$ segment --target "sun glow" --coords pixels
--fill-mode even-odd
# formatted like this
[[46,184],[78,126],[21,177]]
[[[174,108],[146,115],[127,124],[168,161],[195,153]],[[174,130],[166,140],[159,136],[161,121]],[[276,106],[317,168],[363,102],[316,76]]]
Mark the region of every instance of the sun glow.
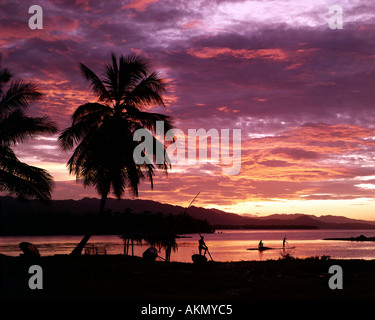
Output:
[[297,200],[275,199],[272,201],[254,201],[240,202],[236,204],[227,206],[215,206],[215,208],[222,210],[239,214],[250,214],[256,216],[265,216],[277,213],[293,214],[298,213],[310,214],[318,216],[323,215],[338,215],[356,219],[375,220],[375,215],[374,210],[375,200],[368,198],[357,198],[359,199],[343,200]]

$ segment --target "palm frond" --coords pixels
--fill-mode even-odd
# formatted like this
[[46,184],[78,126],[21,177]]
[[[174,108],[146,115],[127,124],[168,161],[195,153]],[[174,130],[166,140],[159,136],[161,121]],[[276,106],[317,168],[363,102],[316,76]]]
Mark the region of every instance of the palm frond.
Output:
[[104,78],[102,82],[105,84],[108,91],[112,98],[118,103],[120,99],[119,95],[118,94],[118,67],[115,59],[113,64],[108,64],[106,65],[106,69],[104,74]]
[[138,122],[145,128],[155,133],[156,129],[156,122],[159,121],[163,121],[163,125],[164,131],[165,133],[174,128],[171,117],[163,114],[142,111],[133,106],[129,105],[127,105],[123,108],[127,111],[127,114],[131,120]]
[[32,102],[41,99],[43,95],[40,91],[37,85],[31,82],[17,81],[11,82],[8,89],[4,94],[4,85],[10,81],[12,74],[8,68],[2,68],[0,71],[0,93],[1,97],[0,102],[0,191],[23,198],[32,198],[42,200],[46,200],[51,198],[51,191],[53,187],[53,180],[50,174],[46,170],[31,166],[18,160],[16,156],[10,147],[13,144],[21,143],[36,135],[45,133],[52,134],[57,131],[56,124],[47,117],[32,117],[28,116],[24,113],[24,109],[28,108]]
[[59,143],[61,148],[65,151],[69,150],[73,148],[75,144],[79,144],[90,132],[95,132],[100,126],[105,116],[109,116],[112,112],[112,109],[109,107],[101,104],[95,103],[89,103],[78,107],[73,115],[73,121],[71,126],[63,130],[58,138]]
[[7,68],[1,68],[0,71],[0,95],[4,94],[3,93],[3,88],[4,84],[8,83],[12,77],[12,75],[11,71]]
[[13,143],[13,144],[25,142],[28,139],[38,134],[52,134],[57,132],[55,122],[51,121],[47,116],[43,117],[30,117],[25,115],[22,110],[18,109],[6,115],[0,122],[0,143],[6,144]]
[[11,83],[9,88],[0,101],[0,112],[3,113],[6,111],[11,111],[17,109],[17,108],[22,109],[28,108],[30,105],[30,103],[41,99],[43,95],[39,90],[38,86],[31,82],[16,81]]
[[83,64],[79,63],[80,70],[82,75],[86,80],[90,82],[90,86],[93,92],[96,96],[99,102],[100,101],[111,102],[112,99],[110,95],[105,87],[103,83],[99,78],[93,71]]
[[163,99],[161,95],[165,90],[165,81],[158,77],[157,73],[151,73],[150,75],[143,79],[136,85],[132,91],[127,94],[124,100],[124,104],[133,106],[137,106],[141,107],[149,105],[153,103],[158,104],[165,106]]
[[22,198],[32,198],[42,200],[46,200],[51,198],[51,191],[53,187],[53,179],[47,171],[33,166],[30,166],[18,160],[12,150],[3,146],[1,147],[0,166],[0,191],[4,191],[12,195],[15,195]]
[[137,55],[131,56],[125,57],[121,56],[119,60],[119,90],[122,94],[122,100],[126,97],[125,95],[129,92],[143,79],[147,76],[148,64],[148,60],[141,57]]
[[73,122],[74,125],[83,119],[87,120],[90,117],[103,117],[106,115],[110,115],[112,112],[112,108],[106,105],[101,104],[97,103],[87,103],[78,107],[74,112],[72,116]]

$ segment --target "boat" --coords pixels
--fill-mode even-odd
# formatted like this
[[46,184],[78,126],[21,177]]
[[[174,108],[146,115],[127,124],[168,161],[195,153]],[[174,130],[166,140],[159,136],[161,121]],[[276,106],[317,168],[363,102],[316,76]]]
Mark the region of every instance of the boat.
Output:
[[24,253],[19,255],[21,256],[30,257],[40,257],[40,254],[37,248],[34,244],[27,242],[21,242],[20,244],[19,242],[19,247],[23,252]]
[[144,255],[142,255],[145,260],[154,261],[155,261],[158,256],[157,250],[156,248],[151,246],[142,254]]
[[265,247],[263,246],[264,247],[251,248],[247,248],[247,250],[253,250],[262,251],[276,249],[276,248]]
[[296,247],[281,248],[283,247],[279,248],[263,247],[265,246],[262,247],[250,248],[245,249],[248,250],[255,250],[259,251],[272,250],[280,250],[289,249],[293,249]]
[[207,260],[206,256],[197,254],[193,254],[195,255],[192,255],[192,260],[194,264],[204,264],[208,261]]

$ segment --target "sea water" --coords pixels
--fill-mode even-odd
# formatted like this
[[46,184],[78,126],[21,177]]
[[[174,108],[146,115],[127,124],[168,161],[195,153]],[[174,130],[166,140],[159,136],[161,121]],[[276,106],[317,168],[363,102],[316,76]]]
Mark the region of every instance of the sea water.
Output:
[[[218,230],[214,233],[208,234],[202,234],[213,260],[218,261],[262,260],[279,259],[283,253],[282,247],[283,237],[287,240],[285,252],[297,258],[328,256],[335,259],[363,259],[368,260],[375,259],[375,242],[359,242],[332,240],[322,240],[326,238],[341,238],[356,237],[362,235],[369,237],[375,236],[375,230]],[[57,254],[69,254],[80,240],[83,236],[59,235],[57,236],[14,236],[0,237],[0,253],[13,256],[17,256],[22,253],[18,246],[20,242],[25,241],[34,243],[42,256],[51,256]],[[177,239],[178,249],[171,254],[171,261],[186,262],[191,262],[191,256],[198,253],[199,234],[189,234]],[[105,248],[107,254],[124,254],[124,241],[116,235],[98,235],[92,237],[88,244],[101,248]],[[134,254],[139,257],[150,246],[146,244],[136,244],[134,248]],[[256,248],[261,239],[264,246],[276,249],[261,252],[254,250],[245,250],[249,248]],[[161,258],[165,256],[164,248],[159,251]],[[210,259],[208,252],[206,256]]]

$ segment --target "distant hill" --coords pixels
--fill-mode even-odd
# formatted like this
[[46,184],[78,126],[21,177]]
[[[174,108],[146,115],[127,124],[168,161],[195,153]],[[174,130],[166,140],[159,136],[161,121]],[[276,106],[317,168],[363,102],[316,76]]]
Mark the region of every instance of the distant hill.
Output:
[[[275,214],[264,217],[255,217],[248,215],[242,216],[234,213],[230,213],[215,209],[207,209],[193,206],[188,209],[189,215],[196,219],[207,220],[210,224],[219,228],[229,227],[240,228],[288,228],[286,227],[299,228],[340,229],[375,229],[375,221],[369,221],[356,219],[352,219],[340,216],[325,215],[320,217],[298,213],[294,214]],[[1,213],[2,219],[7,216],[20,214],[38,212],[52,213],[56,214],[61,213],[75,215],[83,215],[89,213],[97,213],[100,200],[95,198],[84,198],[80,200],[52,200],[47,205],[33,200],[22,202],[11,197],[1,197]],[[120,212],[128,209],[135,213],[148,212],[155,213],[160,212],[164,214],[170,214],[174,215],[183,213],[185,209],[184,207],[161,203],[150,200],[139,200],[123,199],[119,200],[111,198],[107,200],[107,210],[114,212]]]
[[[52,200],[47,204],[34,200],[24,201],[22,202],[11,197],[1,197],[1,209],[3,214],[33,212],[42,212],[69,213],[75,215],[82,215],[88,213],[97,213],[98,211],[100,200],[95,198],[84,198],[80,200]],[[186,211],[184,207],[161,203],[150,200],[142,200],[122,199],[120,200],[109,198],[106,204],[106,209],[115,212],[120,212],[129,209],[133,212],[137,213],[146,212],[169,214],[180,214]],[[247,219],[238,215],[233,213],[229,213],[215,209],[208,209],[191,206],[188,211],[189,215],[195,218],[209,221],[215,224],[232,224],[239,225],[246,223]]]

